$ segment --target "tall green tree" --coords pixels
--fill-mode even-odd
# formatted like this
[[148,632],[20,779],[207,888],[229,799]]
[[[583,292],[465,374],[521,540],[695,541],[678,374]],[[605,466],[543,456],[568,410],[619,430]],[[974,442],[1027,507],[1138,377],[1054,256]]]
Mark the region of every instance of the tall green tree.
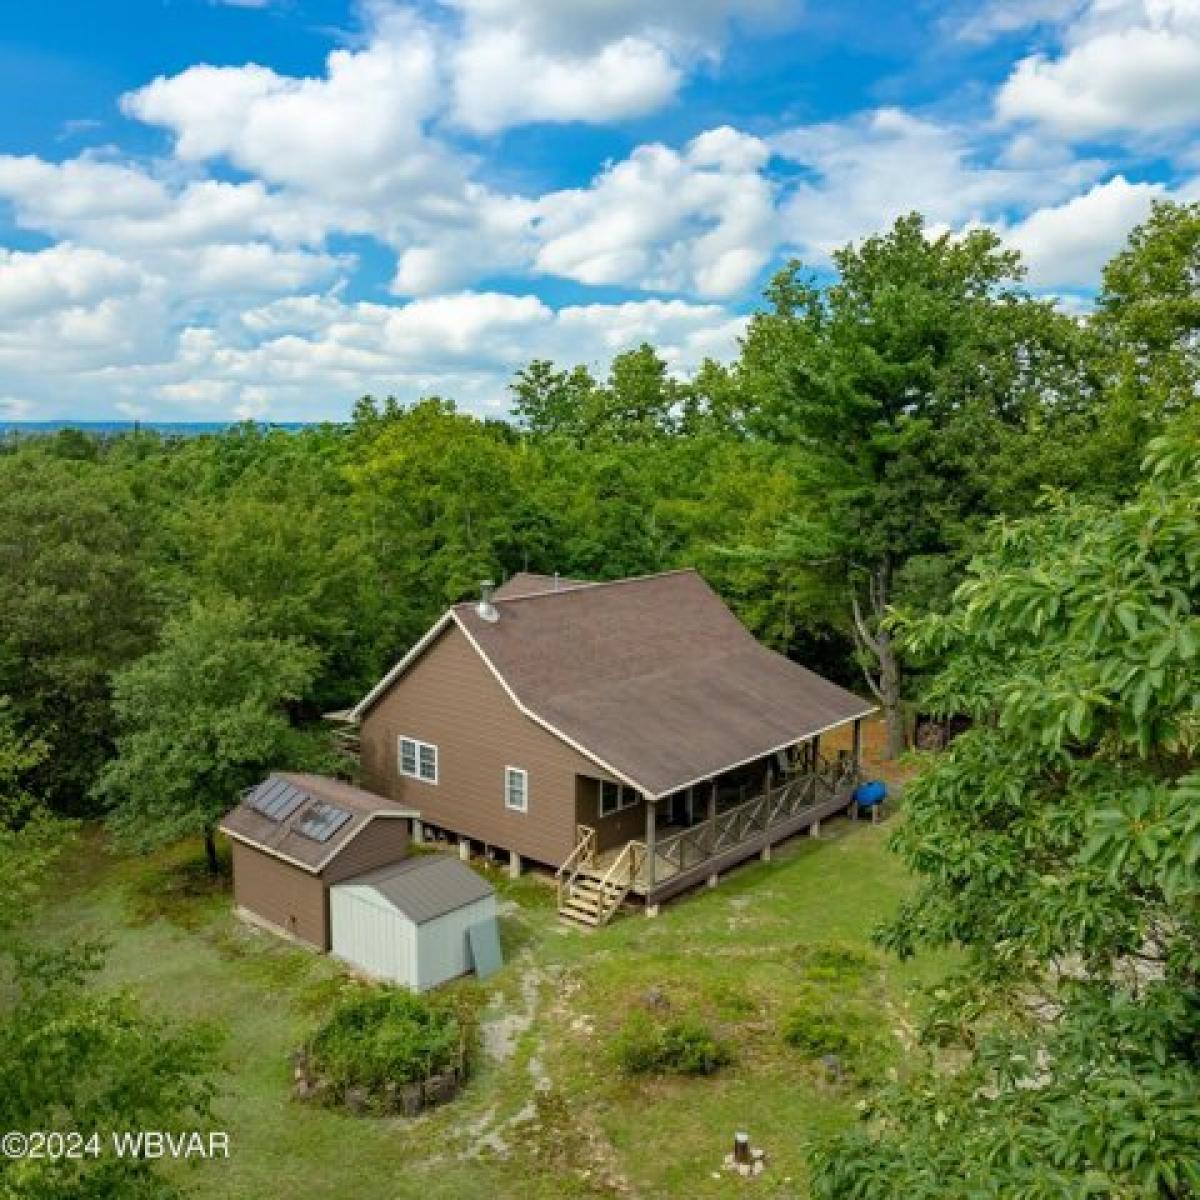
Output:
[[319,741],[294,728],[286,709],[306,692],[318,667],[318,652],[300,641],[263,634],[246,602],[224,599],[197,605],[166,623],[160,647],[119,673],[114,680],[114,703],[121,727],[116,756],[103,768],[96,786],[97,795],[111,806],[110,825],[120,840],[134,848],[163,844],[190,834],[203,834],[210,871],[219,871],[213,831],[218,820],[237,800],[240,793],[274,768],[325,762]]
[[1036,517],[994,526],[946,615],[928,615],[903,627],[906,645],[941,664],[928,700],[941,713],[969,713],[975,723],[910,786],[894,845],[919,879],[919,890],[882,934],[886,944],[903,955],[924,947],[956,947],[964,966],[940,991],[930,1027],[948,1046],[926,1070],[878,1100],[865,1127],[821,1150],[813,1190],[819,1197],[1111,1196],[1183,1198],[1200,1191],[1200,416],[1193,416],[1153,443],[1139,492],[1116,508],[1057,497]]
[[1180,204],[1157,202],[1148,219],[1132,231],[1127,246],[1105,266],[1095,321],[1111,357],[1117,392],[1126,403],[1136,402],[1149,417],[1178,414],[1196,402],[1200,392],[1200,203]]
[[891,230],[835,254],[836,279],[822,285],[797,262],[780,271],[766,291],[770,308],[752,319],[739,369],[750,407],[747,423],[755,434],[808,452],[796,460],[808,501],[783,530],[779,550],[802,570],[825,574],[839,590],[868,684],[887,715],[890,753],[903,748],[902,661],[885,619],[891,604],[923,592],[922,603],[935,603],[950,590],[954,562],[986,507],[988,459],[1001,424],[1021,424],[1039,404],[1048,377],[1070,368],[1060,360],[1065,319],[1021,290],[1019,259],[989,231],[931,237],[916,214],[900,219]]
[[95,462],[66,459],[52,452],[57,442],[12,455],[0,455],[0,695],[9,695],[14,719],[45,742],[47,751],[36,768],[36,791],[60,812],[81,813],[96,771],[112,749],[113,724],[108,681],[112,672],[128,663],[149,644],[157,609],[147,583],[133,499],[122,478]]

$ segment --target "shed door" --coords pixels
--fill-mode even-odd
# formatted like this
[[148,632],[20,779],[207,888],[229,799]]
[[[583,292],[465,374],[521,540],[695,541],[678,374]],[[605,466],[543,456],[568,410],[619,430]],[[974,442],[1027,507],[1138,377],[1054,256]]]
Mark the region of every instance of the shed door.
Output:
[[330,891],[331,925],[331,947],[334,954],[373,977],[417,988],[415,928],[407,918],[389,906],[370,889],[336,884]]

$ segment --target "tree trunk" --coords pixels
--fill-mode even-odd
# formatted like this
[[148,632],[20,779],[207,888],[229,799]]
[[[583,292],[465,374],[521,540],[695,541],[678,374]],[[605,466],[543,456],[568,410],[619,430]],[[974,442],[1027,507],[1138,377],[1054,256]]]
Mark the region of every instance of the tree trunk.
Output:
[[904,715],[901,702],[900,666],[891,637],[886,630],[878,634],[879,690],[887,728],[886,755],[891,760],[904,752],[906,744]]
[[216,845],[214,828],[210,825],[205,827],[204,832],[206,858],[208,870],[211,876],[216,877],[220,872],[220,867]]
[[873,666],[863,665],[866,681],[883,710],[887,728],[886,756],[890,759],[899,756],[906,747],[905,729],[901,692],[902,670],[892,637],[884,624],[889,601],[891,574],[891,560],[885,560],[871,569],[867,577],[869,609],[864,615],[856,589],[851,588],[851,600],[856,641],[865,656],[873,661]]

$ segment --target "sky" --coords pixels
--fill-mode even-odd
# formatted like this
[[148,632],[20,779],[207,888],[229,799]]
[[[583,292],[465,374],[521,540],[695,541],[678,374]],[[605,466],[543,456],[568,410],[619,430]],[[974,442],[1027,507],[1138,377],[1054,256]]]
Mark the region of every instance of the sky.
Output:
[[345,418],[359,395],[446,396],[478,414],[503,415],[513,372],[534,356],[606,371],[613,354],[648,340],[683,374],[707,357],[730,358],[772,272],[793,257],[827,273],[832,251],[919,209],[936,232],[988,225],[1024,256],[1032,290],[1085,309],[1104,264],[1157,198],[1200,199],[1200,0],[460,0],[41,0],[7,5],[0,26],[0,419],[305,420]]

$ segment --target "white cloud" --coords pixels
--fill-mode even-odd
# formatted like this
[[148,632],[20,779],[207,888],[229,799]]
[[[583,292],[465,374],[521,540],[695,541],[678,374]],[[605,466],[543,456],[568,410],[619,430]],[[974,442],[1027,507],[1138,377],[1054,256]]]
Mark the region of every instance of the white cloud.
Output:
[[692,291],[703,296],[729,296],[747,287],[770,256],[775,236],[774,188],[762,173],[769,152],[762,140],[723,127],[698,136],[680,154],[663,145],[641,146],[626,160],[609,168],[587,188],[544,195],[538,203],[536,233],[541,244],[533,262],[538,270],[592,284],[621,284],[657,290]]
[[35,252],[8,251],[0,246],[0,318],[8,320],[15,318],[31,319],[49,311],[90,305],[108,297],[137,290],[141,283],[141,275],[136,269],[106,253],[90,248],[60,243],[41,251]]
[[1076,14],[1084,5],[1084,0],[991,0],[987,4],[970,0],[948,16],[946,23],[958,38],[967,42],[986,42],[1040,25],[1058,23]]
[[462,44],[454,56],[456,119],[465,127],[483,135],[532,121],[611,121],[640,115],[657,109],[674,96],[683,75],[664,48],[639,38],[624,38],[606,45],[593,55],[554,55],[538,50],[511,28],[483,31]]
[[0,418],[12,421],[28,420],[33,416],[36,410],[33,401],[26,397],[20,397],[0,395]]
[[785,0],[659,0],[651,5],[639,0],[443,0],[462,15],[462,34],[451,54],[455,119],[464,127],[485,135],[525,122],[610,122],[655,111],[674,98],[683,79],[697,61],[717,57],[731,22],[755,24],[794,16],[798,6]]
[[323,415],[332,405],[343,412],[353,398],[367,391],[410,399],[434,392],[452,396],[475,410],[501,412],[508,404],[506,385],[513,372],[532,357],[543,356],[563,361],[591,361],[602,370],[612,355],[647,340],[657,345],[675,370],[693,369],[706,356],[730,357],[746,323],[720,306],[656,300],[611,304],[574,305],[555,311],[535,296],[466,292],[398,305],[346,303],[327,296],[282,299],[243,313],[236,329],[189,328],[180,333],[173,355],[153,363],[133,363],[88,377],[89,385],[142,404],[148,398],[192,415],[216,417],[239,413],[252,404],[254,412],[293,417]]
[[1049,171],[1041,164],[1030,166],[976,155],[968,131],[889,108],[858,116],[846,122],[807,126],[785,132],[771,140],[776,153],[807,169],[808,174],[794,185],[783,207],[784,231],[787,240],[815,263],[826,263],[834,250],[852,240],[887,227],[899,216],[914,210],[923,212],[933,226],[953,227],[993,221],[1010,207],[1043,204],[1063,199],[1094,178],[1101,166],[1093,162],[1056,160]]
[[1200,120],[1200,5],[1194,0],[1096,0],[1064,32],[1065,47],[1059,55],[1034,54],[1021,60],[996,95],[996,113],[1003,122],[1033,122],[1052,134],[1074,141],[1124,134],[1143,135],[1184,129]]
[[1161,184],[1131,183],[1119,175],[1062,204],[1037,210],[1015,225],[1006,235],[1006,241],[1021,251],[1029,267],[1030,282],[1036,286],[1063,288],[1096,286],[1104,265],[1119,249],[1133,227],[1146,218],[1155,199],[1164,197],[1166,190]]
[[424,126],[440,105],[438,49],[433,32],[398,9],[381,16],[368,44],[362,50],[335,49],[328,57],[324,77],[297,79],[254,64],[238,67],[194,66],[173,77],[161,77],[122,98],[125,114],[174,133],[176,157],[191,162],[223,159],[269,183],[288,186],[353,204],[382,197],[389,189],[424,186],[452,164],[439,145],[427,138]]

